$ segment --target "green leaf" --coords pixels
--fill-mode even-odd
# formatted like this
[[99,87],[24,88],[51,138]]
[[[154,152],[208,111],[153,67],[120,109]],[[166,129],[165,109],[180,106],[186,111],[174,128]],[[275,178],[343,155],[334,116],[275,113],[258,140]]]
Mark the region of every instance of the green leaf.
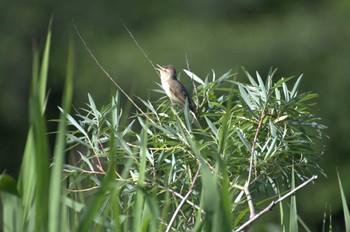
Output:
[[341,197],[343,209],[344,216],[345,226],[346,231],[350,231],[350,215],[348,206],[344,191],[342,185],[338,170],[337,169],[337,174],[338,178],[339,186]]
[[0,192],[6,192],[14,195],[19,196],[19,194],[17,190],[17,184],[14,178],[10,176],[5,174],[1,174],[0,177]]
[[292,91],[291,91],[290,95],[293,99],[297,94],[297,93],[300,83],[302,79],[302,76],[304,75],[300,75],[293,87]]
[[228,79],[231,75],[231,70],[229,70],[229,71],[222,75],[217,81],[217,83],[223,82],[224,81]]
[[267,96],[268,94],[262,79],[259,74],[260,73],[256,72],[257,80],[258,78],[259,85],[261,96],[264,102],[266,102],[267,98]]
[[[67,120],[81,132],[84,136],[88,137],[88,134],[87,133],[80,125],[71,115],[67,114]],[[64,112],[63,109],[59,108],[62,111],[60,112]]]
[[188,70],[184,69],[182,70],[192,79],[200,84],[204,85],[204,83],[202,79],[200,78],[195,74]]
[[66,81],[63,95],[62,104],[64,113],[61,110],[60,121],[58,128],[58,132],[56,136],[56,142],[53,155],[54,159],[53,166],[51,172],[50,186],[49,193],[49,231],[56,232],[62,231],[62,222],[66,219],[65,215],[62,215],[62,210],[61,197],[63,192],[62,189],[62,179],[63,175],[62,172],[64,160],[65,151],[66,133],[66,114],[70,112],[73,91],[74,55],[74,49],[72,40],[71,39],[69,46],[67,65]]
[[218,130],[210,120],[206,117],[205,118],[205,119],[210,129],[216,138],[218,135]]
[[[295,194],[291,196],[290,213],[289,230],[289,231],[298,232],[298,216],[297,211],[296,198]],[[292,191],[295,187],[295,179],[294,168],[294,164],[292,167],[292,176],[291,185],[291,189]]]
[[284,95],[286,103],[287,102],[289,102],[290,98],[290,97],[289,93],[288,88],[285,82],[283,82],[282,85]]
[[186,99],[184,109],[185,123],[186,121],[187,129],[190,131],[192,131],[192,126],[190,120],[190,115],[189,117],[190,112],[189,107],[189,102],[187,98]]
[[89,105],[93,112],[93,114],[96,118],[97,119],[101,117],[101,113],[99,111],[96,107],[96,105],[93,99],[90,94],[88,94],[89,104]]
[[265,159],[266,159],[276,151],[276,146],[275,146],[277,139],[277,137],[275,137],[272,141],[265,155]]
[[258,86],[257,82],[254,80],[254,79],[244,67],[243,66],[241,67],[245,75],[246,75],[253,86]]
[[249,152],[250,150],[251,152],[251,145],[248,141],[244,136],[244,135],[241,131],[237,130],[237,133],[240,139],[243,143]]
[[255,103],[250,100],[248,95],[242,84],[238,83],[237,83],[239,88],[240,94],[240,96],[244,101],[251,111],[252,110],[253,110],[257,108],[257,105]]

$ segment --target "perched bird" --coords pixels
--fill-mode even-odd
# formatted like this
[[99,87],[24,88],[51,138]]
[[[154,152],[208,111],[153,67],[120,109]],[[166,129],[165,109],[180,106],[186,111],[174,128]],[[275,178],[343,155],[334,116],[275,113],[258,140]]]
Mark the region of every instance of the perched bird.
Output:
[[156,68],[159,72],[161,80],[162,86],[167,95],[173,103],[179,103],[183,105],[185,104],[186,98],[188,101],[189,109],[193,112],[195,113],[195,105],[191,97],[188,92],[184,86],[177,78],[177,74],[175,69],[173,65],[168,65],[163,67],[157,64],[158,68]]

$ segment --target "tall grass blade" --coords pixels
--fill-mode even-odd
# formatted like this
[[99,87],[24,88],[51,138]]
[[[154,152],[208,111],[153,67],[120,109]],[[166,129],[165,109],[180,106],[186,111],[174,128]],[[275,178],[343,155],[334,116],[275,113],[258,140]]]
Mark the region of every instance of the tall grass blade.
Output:
[[[44,52],[41,64],[41,69],[39,66],[38,52],[34,50],[33,73],[29,104],[29,116],[30,128],[28,134],[20,171],[18,185],[18,189],[22,197],[23,213],[23,218],[18,217],[24,227],[25,224],[25,229],[29,231],[38,231],[47,230],[48,206],[49,170],[49,161],[48,145],[44,113],[45,109],[45,104],[47,77],[47,73],[49,61],[51,34],[51,21],[50,21]],[[39,68],[40,70],[40,76],[38,73]]]
[[349,210],[346,199],[339,174],[338,170],[337,173],[339,184],[340,191],[341,195],[343,210],[344,214],[345,228],[347,232],[349,232],[350,230],[350,215]]
[[3,219],[2,222],[3,230],[1,231],[7,232],[18,231],[22,231],[23,229],[18,221],[22,221],[22,209],[21,200],[18,193],[16,185],[16,181],[10,176],[3,173],[0,177],[0,196],[2,207],[2,211],[3,211],[2,215]]
[[142,230],[142,221],[144,208],[144,204],[145,198],[142,188],[144,187],[144,183],[146,168],[146,164],[147,142],[146,144],[147,138],[147,128],[142,130],[141,134],[140,149],[140,154],[139,152],[140,158],[140,166],[138,172],[138,185],[136,197],[136,200],[134,208],[134,220],[133,231],[137,232],[141,232]]
[[74,47],[72,39],[69,44],[66,79],[65,87],[62,101],[63,113],[61,110],[60,121],[58,127],[58,132],[56,138],[56,143],[54,149],[54,162],[52,167],[50,184],[49,201],[49,231],[53,232],[57,231],[58,232],[63,230],[62,221],[64,218],[61,200],[63,192],[62,189],[62,172],[64,159],[65,149],[65,144],[67,119],[66,114],[70,113],[70,109],[72,100],[73,87],[74,51]]
[[[296,198],[295,194],[291,196],[290,214],[289,227],[289,231],[298,232],[298,216],[297,211]],[[292,167],[292,171],[291,188],[294,189],[295,187],[295,181],[294,164]]]
[[42,113],[44,112],[45,108],[45,104],[46,98],[45,100],[47,88],[47,77],[49,64],[49,60],[51,41],[51,33],[52,17],[49,23],[49,27],[44,51],[42,61],[40,72],[40,80],[39,85],[37,90],[39,91],[38,95],[40,102],[40,108],[42,109]]

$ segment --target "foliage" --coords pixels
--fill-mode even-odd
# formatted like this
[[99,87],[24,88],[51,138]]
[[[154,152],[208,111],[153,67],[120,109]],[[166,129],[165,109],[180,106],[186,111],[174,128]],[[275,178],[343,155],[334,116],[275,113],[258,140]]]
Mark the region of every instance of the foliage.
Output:
[[[323,149],[322,142],[324,126],[319,123],[320,119],[312,113],[314,93],[299,93],[301,77],[297,78],[291,89],[288,84],[293,78],[282,78],[274,82],[275,71],[270,70],[265,83],[257,72],[255,79],[243,68],[250,83],[237,83],[229,71],[217,78],[215,72],[203,79],[188,70],[184,71],[195,84],[192,93],[198,109],[197,115],[190,113],[188,106],[172,106],[165,96],[156,102],[140,99],[147,113],[139,112],[129,117],[127,124],[122,119],[130,112],[124,112],[118,92],[109,105],[99,110],[90,94],[87,107],[74,115],[69,115],[72,92],[73,54],[71,46],[68,58],[66,90],[64,95],[51,168],[45,117],[45,99],[50,39],[49,32],[39,76],[39,60],[36,52],[33,69],[33,80],[30,101],[30,127],[18,185],[10,176],[2,175],[0,179],[1,201],[6,212],[3,217],[4,231],[188,231],[223,231],[240,230],[244,222],[256,217],[255,206],[264,204],[268,198],[254,205],[259,198],[259,192],[263,191],[275,198],[296,187],[298,181],[304,182],[312,173],[323,173],[317,162]],[[290,228],[297,228],[296,199],[292,198],[291,206]],[[64,165],[64,153],[69,161]]]
[[[27,140],[22,162],[18,183],[7,175],[1,175],[0,179],[1,183],[0,193],[4,211],[3,216],[3,231],[60,231],[68,229],[62,226],[62,222],[65,222],[63,207],[61,200],[63,192],[61,180],[62,180],[62,167],[64,159],[66,118],[65,113],[61,114],[60,121],[56,138],[55,148],[53,152],[54,162],[50,169],[50,159],[48,137],[46,127],[45,111],[47,102],[46,95],[46,85],[48,77],[48,71],[51,37],[51,32],[49,28],[41,64],[39,64],[39,54],[36,48],[34,52],[33,73],[31,89],[29,101],[29,118],[30,128],[28,133]],[[64,96],[62,100],[63,110],[68,113],[70,109],[72,95],[73,59],[73,46],[70,42],[67,63],[67,72]]]
[[[292,166],[298,179],[303,181],[314,172],[323,173],[317,162],[322,152],[317,146],[323,138],[322,131],[324,127],[310,110],[314,103],[310,101],[317,96],[312,93],[299,93],[300,76],[289,90],[286,84],[294,78],[283,78],[274,83],[273,78],[275,71],[270,70],[265,84],[258,73],[255,79],[243,68],[250,83],[246,84],[233,81],[230,71],[217,78],[215,73],[203,80],[190,71],[184,70],[192,80],[198,84],[193,90],[194,99],[198,107],[197,116],[191,114],[187,107],[172,106],[165,97],[154,103],[140,98],[148,113],[134,115],[127,126],[121,125],[123,112],[118,93],[112,100],[111,104],[98,110],[90,94],[88,109],[82,109],[82,113],[77,112],[76,119],[69,115],[68,120],[74,129],[68,134],[68,142],[80,159],[72,165],[66,165],[66,172],[69,179],[69,191],[76,191],[85,196],[91,194],[95,188],[103,188],[103,176],[111,174],[110,192],[101,199],[101,207],[94,209],[108,214],[113,194],[119,203],[117,211],[123,220],[117,224],[125,231],[132,229],[137,232],[142,228],[157,228],[161,231],[171,229],[179,231],[204,228],[214,231],[227,231],[242,224],[248,209],[246,205],[247,200],[242,193],[242,186],[248,186],[253,196],[262,189],[277,194],[284,187],[290,188]],[[135,131],[137,122],[141,128],[141,132]],[[181,213],[173,214],[180,209]],[[111,217],[109,223],[112,228]]]

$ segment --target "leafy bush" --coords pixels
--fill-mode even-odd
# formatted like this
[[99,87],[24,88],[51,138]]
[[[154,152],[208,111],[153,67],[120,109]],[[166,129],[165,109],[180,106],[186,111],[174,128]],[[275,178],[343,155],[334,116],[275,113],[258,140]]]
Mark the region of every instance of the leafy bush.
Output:
[[[70,115],[73,66],[73,47],[71,42],[68,56],[67,79],[51,167],[45,116],[47,70],[49,58],[50,38],[49,32],[40,68],[38,52],[34,57],[33,80],[30,101],[30,128],[18,183],[7,175],[0,175],[0,191],[3,208],[3,231],[222,231],[240,231],[250,226],[255,220],[301,188],[316,179],[315,173],[323,173],[317,163],[323,150],[323,126],[312,110],[316,93],[300,93],[301,78],[281,78],[274,82],[275,71],[271,70],[264,81],[257,72],[255,79],[243,68],[250,83],[242,83],[235,80],[235,76],[228,72],[217,78],[215,72],[203,80],[188,70],[184,71],[195,84],[192,92],[198,111],[196,115],[191,113],[188,106],[173,106],[165,96],[155,102],[140,98],[143,107],[137,106],[138,111],[134,114],[123,111],[118,92],[109,105],[99,109],[90,95],[87,108]],[[298,228],[296,198],[292,197],[291,205],[290,230]],[[258,212],[255,207],[262,207],[270,198],[261,200],[261,191],[275,199]],[[65,153],[69,162],[63,164]],[[303,182],[296,188],[296,181]],[[294,79],[292,87],[287,86]],[[282,229],[287,225],[282,221]]]
[[[140,99],[147,111],[138,113],[130,118],[131,122],[126,126],[122,124],[123,112],[118,93],[112,100],[111,104],[98,110],[90,94],[88,107],[74,117],[69,115],[68,120],[74,129],[68,134],[68,142],[81,159],[73,165],[66,165],[66,171],[69,177],[69,189],[75,191],[92,190],[98,187],[102,188],[101,177],[110,173],[110,193],[103,197],[101,211],[110,211],[112,197],[115,193],[119,215],[124,219],[119,229],[139,231],[141,227],[164,230],[195,230],[205,227],[215,231],[228,231],[242,224],[246,213],[250,211],[250,219],[256,215],[253,200],[260,190],[272,191],[276,198],[280,193],[280,189],[290,188],[292,169],[301,181],[305,181],[314,173],[323,173],[317,162],[322,151],[316,147],[322,142],[324,125],[320,124],[320,119],[310,111],[316,94],[310,93],[299,93],[300,76],[290,90],[286,84],[295,78],[281,78],[276,83],[272,82],[275,71],[269,71],[265,84],[258,73],[255,79],[243,69],[250,82],[246,84],[234,81],[230,71],[217,78],[215,73],[203,80],[190,71],[184,70],[189,77],[198,84],[193,90],[194,99],[198,108],[197,116],[190,113],[187,106],[172,106],[166,97],[154,102]],[[135,130],[137,124],[141,126],[140,132]]]

